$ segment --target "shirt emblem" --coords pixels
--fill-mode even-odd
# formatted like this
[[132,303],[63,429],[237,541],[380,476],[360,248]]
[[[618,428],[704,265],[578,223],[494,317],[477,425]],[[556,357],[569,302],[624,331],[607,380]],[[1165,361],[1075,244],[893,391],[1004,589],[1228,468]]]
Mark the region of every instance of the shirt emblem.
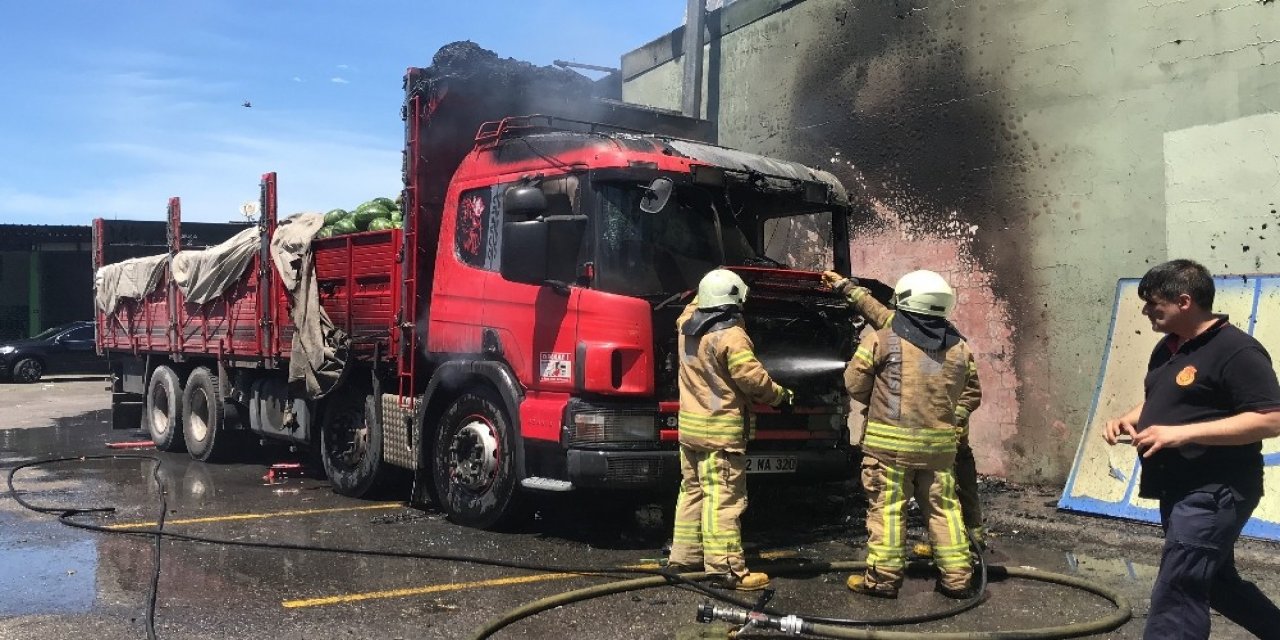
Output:
[[1188,365],[1181,370],[1176,376],[1175,381],[1179,386],[1185,387],[1190,385],[1194,382],[1197,371],[1195,367]]

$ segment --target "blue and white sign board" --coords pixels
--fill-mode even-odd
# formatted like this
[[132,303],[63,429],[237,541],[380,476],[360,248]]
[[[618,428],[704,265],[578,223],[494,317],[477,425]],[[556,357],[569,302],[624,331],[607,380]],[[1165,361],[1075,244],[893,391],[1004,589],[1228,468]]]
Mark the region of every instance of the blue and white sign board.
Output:
[[[1159,522],[1158,503],[1138,497],[1140,466],[1135,449],[1127,445],[1108,446],[1101,437],[1105,421],[1122,414],[1142,401],[1144,376],[1151,351],[1162,335],[1152,331],[1148,320],[1141,314],[1142,302],[1137,295],[1138,279],[1123,279],[1118,282],[1109,335],[1087,424],[1074,464],[1058,506],[1067,510],[1155,523]],[[1255,336],[1272,355],[1273,364],[1280,364],[1280,275],[1259,276],[1219,276],[1215,278],[1215,311],[1228,314],[1233,324]],[[1280,541],[1280,437],[1264,442],[1265,496],[1244,531],[1244,535]]]

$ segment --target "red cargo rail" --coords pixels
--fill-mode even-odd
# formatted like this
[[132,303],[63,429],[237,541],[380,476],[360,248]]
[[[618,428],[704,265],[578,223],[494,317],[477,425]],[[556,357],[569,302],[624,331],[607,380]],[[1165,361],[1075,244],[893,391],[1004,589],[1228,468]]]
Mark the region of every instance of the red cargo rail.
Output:
[[[139,299],[121,298],[112,313],[97,312],[99,350],[104,353],[161,354],[178,363],[193,357],[212,357],[230,362],[252,361],[271,367],[289,356],[294,329],[289,314],[289,301],[270,257],[270,242],[277,224],[276,175],[271,173],[263,175],[259,248],[242,274],[215,299],[202,304],[187,301],[171,274],[172,258],[182,250],[205,249],[209,245],[183,246],[180,198],[170,199],[168,217],[169,255],[154,289]],[[335,325],[352,336],[357,352],[370,351],[369,341],[392,338],[400,299],[397,259],[403,234],[397,228],[327,238],[314,242],[313,253],[321,304]],[[95,269],[105,266],[107,250],[112,244],[111,221],[95,220]]]

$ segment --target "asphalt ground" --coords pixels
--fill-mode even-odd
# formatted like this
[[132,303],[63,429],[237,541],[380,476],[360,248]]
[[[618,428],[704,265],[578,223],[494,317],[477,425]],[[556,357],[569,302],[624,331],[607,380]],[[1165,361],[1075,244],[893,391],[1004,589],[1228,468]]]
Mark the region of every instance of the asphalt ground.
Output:
[[[165,530],[217,539],[456,555],[575,567],[656,566],[666,539],[671,501],[642,508],[617,496],[573,495],[539,503],[534,519],[514,532],[486,532],[455,526],[437,512],[407,508],[395,492],[371,501],[333,495],[322,476],[294,473],[267,479],[271,463],[302,461],[301,455],[247,441],[233,462],[205,465],[180,454],[108,449],[106,443],[146,439],[137,432],[109,430],[108,395],[100,380],[0,386],[0,478],[17,465],[45,458],[120,454],[156,456],[167,503]],[[533,600],[614,579],[604,576],[518,570],[467,563],[163,541],[155,627],[159,638],[464,638],[500,613]],[[62,526],[55,517],[25,510],[6,492],[0,500],[0,638],[143,638],[154,542],[146,536],[89,532]],[[994,564],[1031,567],[1083,577],[1122,592],[1134,605],[1135,620],[1097,638],[1139,638],[1161,542],[1155,527],[1070,515],[1052,509],[1058,487],[1016,487],[993,480],[984,484]],[[752,485],[744,529],[752,567],[767,571],[770,562],[861,559],[864,503],[852,482],[820,486]],[[546,611],[502,630],[494,638],[724,638],[726,626],[695,623],[695,608],[706,596],[668,585]],[[65,507],[116,507],[110,516],[80,516],[80,520],[122,529],[155,526],[160,496],[149,460],[77,461],[21,470],[14,487],[28,502]],[[1105,616],[1113,608],[1096,596],[1066,588],[1012,579],[991,584],[989,601],[955,618],[895,630],[916,632],[1009,630],[1067,624]],[[912,578],[897,601],[874,600],[852,594],[843,586],[847,574],[815,574],[774,578],[776,609],[838,617],[887,617],[943,610],[954,603],[933,592],[931,578]],[[1272,597],[1280,597],[1279,545],[1250,541],[1240,546],[1241,569]],[[1214,638],[1249,638],[1242,630],[1215,616]],[[753,630],[742,637],[769,637]]]

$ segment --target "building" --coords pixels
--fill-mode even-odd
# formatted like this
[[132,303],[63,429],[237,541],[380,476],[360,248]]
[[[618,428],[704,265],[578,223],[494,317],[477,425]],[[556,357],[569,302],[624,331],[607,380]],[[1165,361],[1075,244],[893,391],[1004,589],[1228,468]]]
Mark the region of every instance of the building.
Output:
[[51,327],[77,320],[91,320],[93,315],[91,240],[90,226],[0,224],[0,321],[0,339],[10,339],[30,336]]
[[[844,0],[739,0],[706,15],[702,113],[718,125],[719,143],[827,168],[838,175],[863,209],[852,230],[854,272],[890,282],[913,268],[930,268],[944,273],[960,290],[959,325],[977,349],[986,402],[974,418],[973,439],[982,471],[1024,481],[1065,479],[1090,411],[1119,277],[1141,276],[1151,265],[1173,257],[1193,257],[1220,274],[1280,273],[1280,94],[1280,2],[1231,0],[1115,2],[1068,0],[1049,3],[1008,0],[856,2]],[[683,28],[678,28],[622,58],[623,100],[674,109],[681,108]]]

